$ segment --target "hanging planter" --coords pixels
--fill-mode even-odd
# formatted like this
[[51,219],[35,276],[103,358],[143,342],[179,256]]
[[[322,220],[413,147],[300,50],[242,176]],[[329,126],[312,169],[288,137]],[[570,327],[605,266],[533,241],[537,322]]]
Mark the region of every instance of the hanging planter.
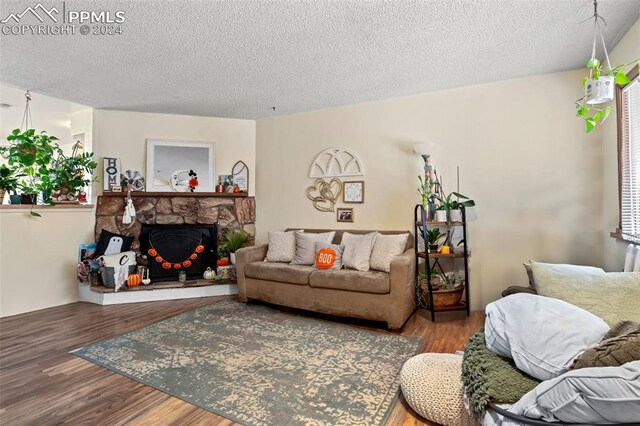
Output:
[[[611,113],[611,106],[607,105],[615,98],[615,84],[622,85],[628,84],[630,81],[623,69],[639,60],[612,67],[609,58],[599,20],[604,19],[598,15],[597,6],[597,0],[594,0],[594,35],[591,58],[586,65],[590,75],[584,77],[582,81],[584,96],[576,101],[576,115],[585,119],[585,133],[590,133],[599,122],[601,126]],[[596,58],[598,39],[600,40],[606,63],[605,69],[600,60]]]

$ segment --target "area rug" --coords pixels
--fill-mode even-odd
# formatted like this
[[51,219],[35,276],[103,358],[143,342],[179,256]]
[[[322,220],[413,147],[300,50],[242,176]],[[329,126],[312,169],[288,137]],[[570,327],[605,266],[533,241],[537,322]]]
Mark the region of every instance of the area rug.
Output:
[[383,425],[397,398],[399,390],[399,373],[404,362],[419,351],[422,345],[421,339],[364,330],[336,323],[286,314],[264,306],[248,305],[232,301],[221,301],[74,351],[75,355],[217,414],[246,425]]

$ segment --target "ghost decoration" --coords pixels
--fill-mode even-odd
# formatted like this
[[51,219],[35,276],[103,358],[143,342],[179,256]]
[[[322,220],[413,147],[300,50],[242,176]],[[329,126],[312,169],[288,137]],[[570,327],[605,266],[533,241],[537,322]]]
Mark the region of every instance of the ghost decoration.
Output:
[[104,255],[108,255],[120,253],[122,252],[123,240],[122,238],[117,236],[113,236],[109,241],[104,253]]
[[130,187],[127,193],[127,198],[124,210],[122,221],[123,224],[131,224],[136,215],[136,213],[131,197],[131,189]]

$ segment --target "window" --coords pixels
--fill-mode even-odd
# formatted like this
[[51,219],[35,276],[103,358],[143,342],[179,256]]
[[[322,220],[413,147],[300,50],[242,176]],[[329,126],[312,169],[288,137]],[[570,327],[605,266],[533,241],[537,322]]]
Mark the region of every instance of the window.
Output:
[[619,171],[619,199],[620,219],[618,233],[622,238],[640,244],[640,80],[638,74],[638,65],[628,75],[631,80],[629,84],[617,88],[618,145]]

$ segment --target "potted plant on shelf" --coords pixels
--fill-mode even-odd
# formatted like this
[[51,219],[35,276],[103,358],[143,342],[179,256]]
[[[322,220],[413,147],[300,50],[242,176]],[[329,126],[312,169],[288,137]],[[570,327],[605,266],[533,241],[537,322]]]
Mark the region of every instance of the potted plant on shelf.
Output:
[[89,178],[97,166],[97,164],[93,159],[92,153],[78,153],[75,148],[71,156],[66,156],[61,150],[59,153],[52,167],[52,175],[51,184],[47,189],[51,190],[55,188],[57,202],[71,202],[78,203],[78,195],[81,190],[96,179]]
[[[462,217],[461,206],[467,207],[471,207],[475,206],[475,202],[462,194],[456,192],[452,192],[445,197],[438,196],[437,198],[439,202],[437,213],[439,211],[444,211],[441,215],[440,219],[436,218],[437,221],[441,221],[462,222]],[[457,197],[454,201],[453,197]]]
[[[465,288],[463,277],[457,277],[452,273],[445,274],[434,270],[431,274],[431,284],[434,308],[439,308],[459,305]],[[429,305],[429,298],[428,277],[426,273],[420,273],[418,277],[419,296],[423,305]]]
[[253,237],[247,233],[241,230],[229,230],[225,235],[224,239],[220,244],[220,248],[228,250],[231,264],[235,264],[235,252],[246,244],[253,241]]
[[0,165],[0,203],[1,205],[4,199],[5,192],[13,192],[10,196],[12,200],[12,204],[19,204],[20,196],[15,193],[19,185],[19,178],[25,175],[18,173],[17,169],[13,167],[9,167],[5,164]]
[[447,235],[441,233],[439,228],[433,228],[427,230],[428,253],[437,253],[439,248],[438,244],[439,240]]

